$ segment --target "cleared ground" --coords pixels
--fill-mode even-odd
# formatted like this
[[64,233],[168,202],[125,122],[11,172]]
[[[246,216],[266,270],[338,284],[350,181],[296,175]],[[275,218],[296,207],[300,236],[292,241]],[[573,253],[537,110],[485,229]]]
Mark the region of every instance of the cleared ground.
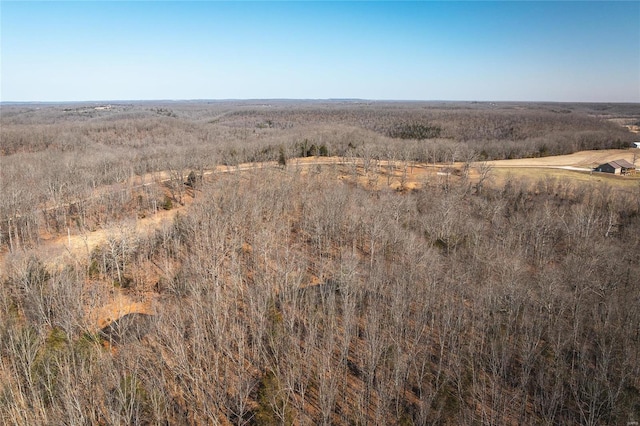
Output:
[[640,150],[630,149],[619,149],[616,150],[582,151],[566,155],[533,158],[513,159],[509,160],[491,161],[488,163],[495,167],[549,167],[553,166],[557,167],[564,166],[568,166],[582,168],[591,168],[609,161],[620,159],[624,159],[630,162],[636,161],[635,165],[640,165]]
[[632,190],[640,188],[640,173],[633,176],[616,176],[606,173],[591,172],[593,168],[599,165],[613,160],[624,159],[640,167],[640,150],[631,149],[623,150],[582,151],[568,155],[495,161],[488,162],[493,168],[491,172],[493,183],[499,185],[511,179],[527,179],[531,180],[546,179],[564,179],[589,184],[605,183],[613,186]]

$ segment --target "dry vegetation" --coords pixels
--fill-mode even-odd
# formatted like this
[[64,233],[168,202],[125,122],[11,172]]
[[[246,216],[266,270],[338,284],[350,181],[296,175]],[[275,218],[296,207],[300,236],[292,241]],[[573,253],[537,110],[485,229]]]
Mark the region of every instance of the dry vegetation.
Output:
[[638,105],[301,102],[240,102],[97,105],[2,105],[0,151],[0,424],[626,424],[640,419],[640,180],[559,170],[495,168],[483,160],[545,156],[585,150],[623,148],[635,137],[612,119],[640,119]]

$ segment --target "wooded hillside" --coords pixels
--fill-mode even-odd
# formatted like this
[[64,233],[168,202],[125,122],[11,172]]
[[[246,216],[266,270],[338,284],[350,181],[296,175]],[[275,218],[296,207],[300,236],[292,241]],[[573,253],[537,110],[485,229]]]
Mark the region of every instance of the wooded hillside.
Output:
[[[259,114],[255,105],[124,105],[101,111],[85,106],[30,110],[22,106],[2,110],[1,204],[3,265],[0,289],[0,422],[6,424],[564,424],[626,424],[640,419],[640,187],[617,187],[604,182],[514,178],[481,185],[466,172],[425,177],[418,188],[394,190],[365,183],[378,178],[366,160],[466,162],[469,168],[480,168],[482,158],[547,154],[613,146],[634,139],[626,130],[596,116],[594,106],[505,105],[498,112],[483,104],[337,106],[275,104]],[[45,263],[37,251],[52,237],[107,227],[114,231],[87,256],[59,266]],[[91,314],[120,294],[150,307],[114,319],[100,331]],[[174,220],[142,236],[127,231],[127,221],[186,204]],[[314,145],[332,155],[360,159],[352,164],[293,167],[290,160]],[[388,131],[405,122],[441,128],[438,139],[392,138]],[[242,161],[277,161],[281,148],[289,165],[232,171]],[[203,176],[218,163],[228,164],[230,172]]]

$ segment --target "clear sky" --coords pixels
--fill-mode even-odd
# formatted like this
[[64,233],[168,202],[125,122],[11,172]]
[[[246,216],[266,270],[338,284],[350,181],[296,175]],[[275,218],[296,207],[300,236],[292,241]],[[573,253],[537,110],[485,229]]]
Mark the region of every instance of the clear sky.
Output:
[[0,101],[64,101],[165,99],[352,98],[410,100],[475,100],[640,102],[640,2],[519,2],[430,2],[183,2],[138,1],[132,2],[40,2],[0,0]]

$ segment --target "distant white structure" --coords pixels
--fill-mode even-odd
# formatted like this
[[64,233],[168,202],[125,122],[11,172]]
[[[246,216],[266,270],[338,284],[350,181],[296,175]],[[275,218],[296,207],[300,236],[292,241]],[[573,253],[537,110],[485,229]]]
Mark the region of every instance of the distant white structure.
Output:
[[632,145],[632,147],[640,149],[640,142],[633,142]]

